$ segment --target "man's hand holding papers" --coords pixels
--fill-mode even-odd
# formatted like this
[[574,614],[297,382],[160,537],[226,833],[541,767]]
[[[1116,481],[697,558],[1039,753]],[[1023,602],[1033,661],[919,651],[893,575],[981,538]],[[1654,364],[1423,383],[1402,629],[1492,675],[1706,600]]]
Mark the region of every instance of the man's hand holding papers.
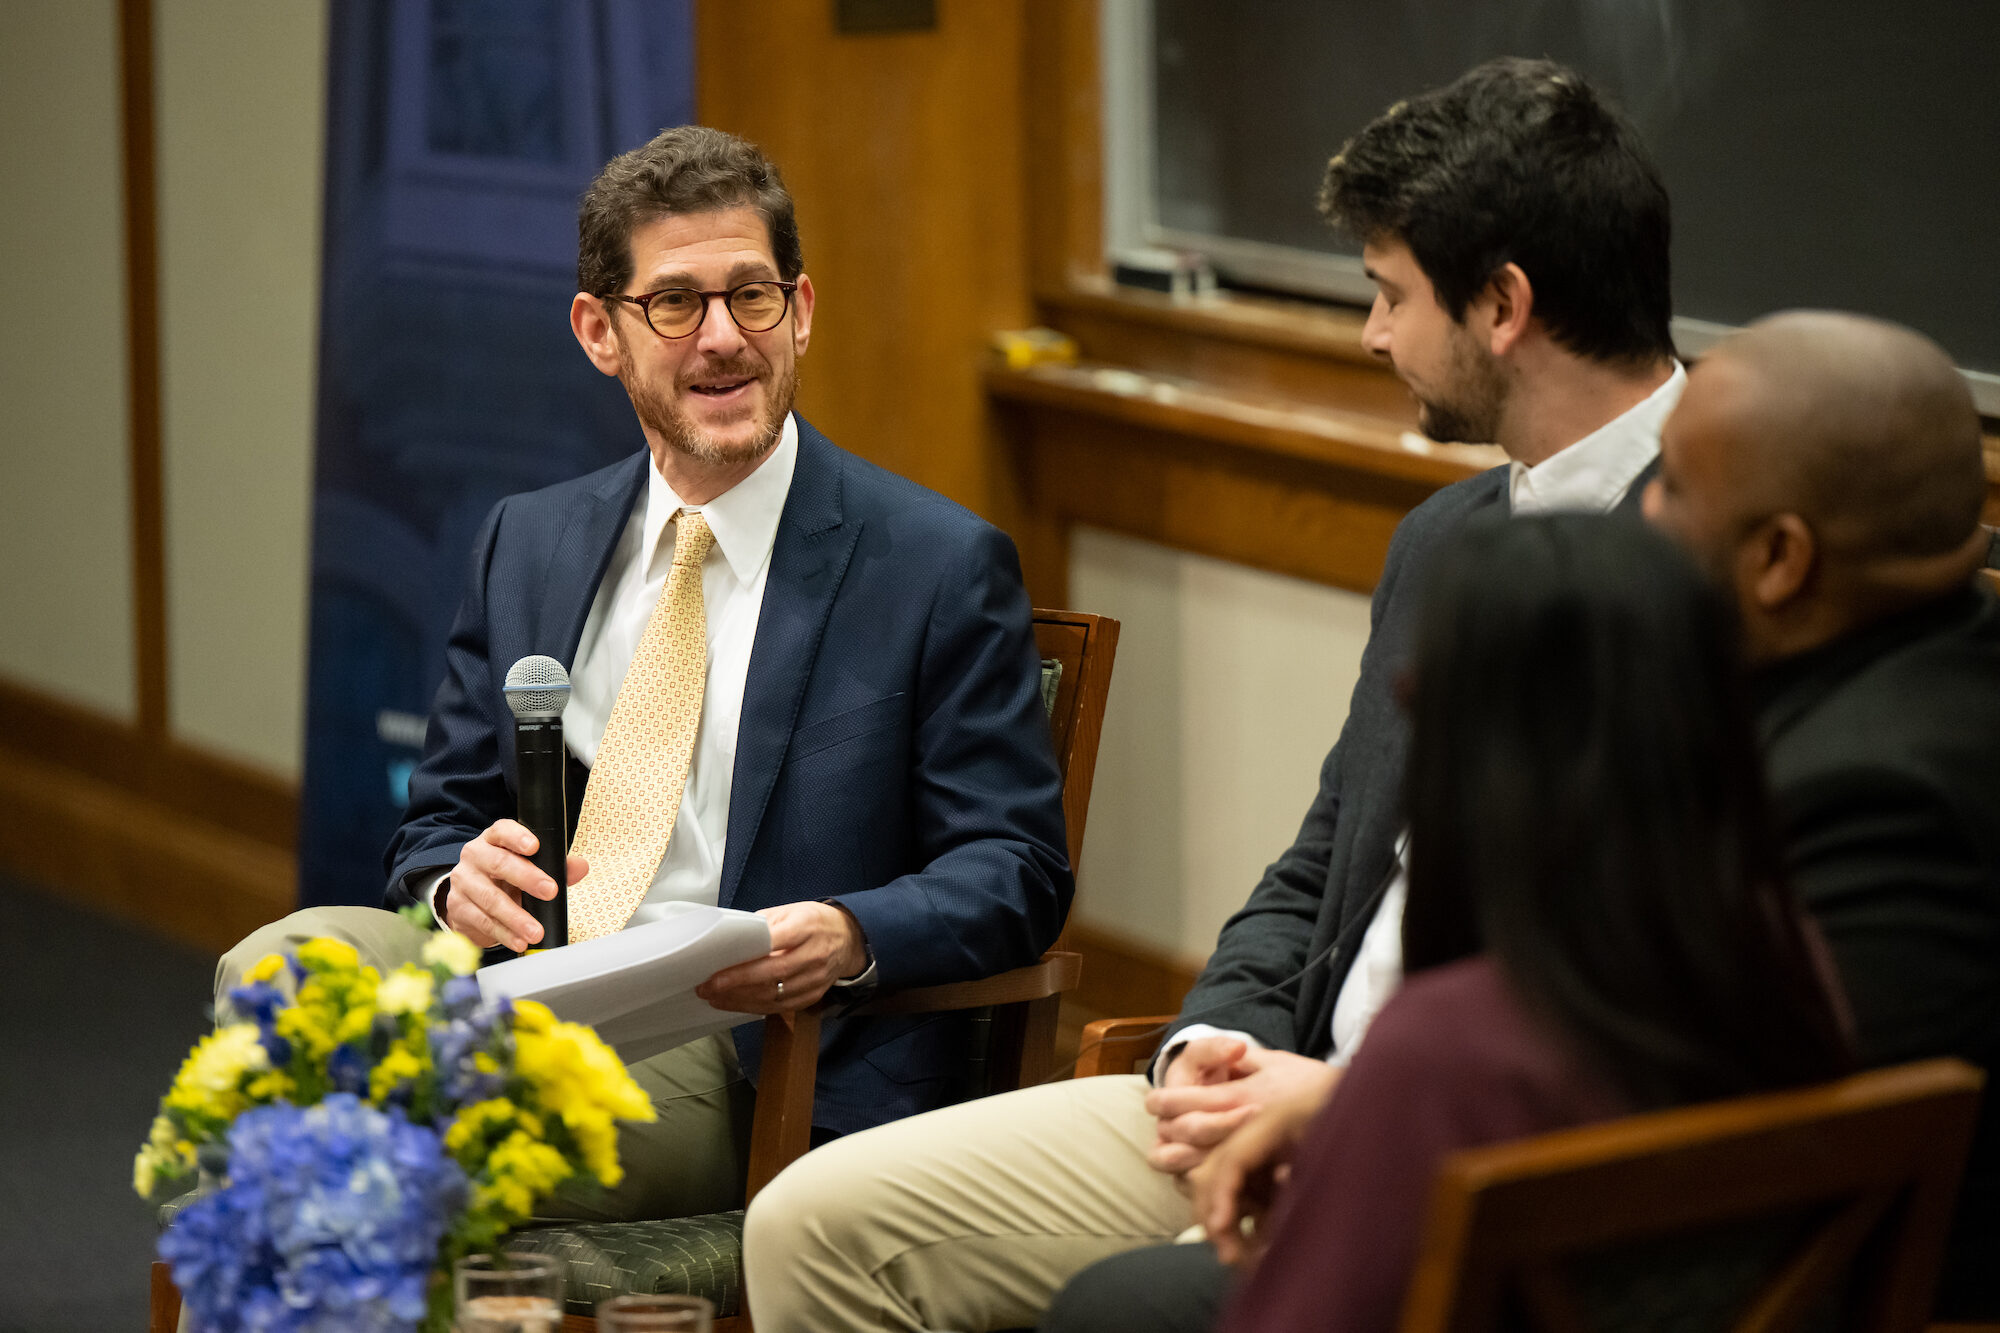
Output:
[[867,951],[859,925],[849,913],[832,903],[800,902],[764,909],[758,912],[770,925],[771,951],[767,956],[723,970],[696,988],[695,994],[718,1009],[757,1014],[799,1011],[817,1002],[835,981],[855,976],[868,967]]
[[476,973],[483,996],[539,999],[561,1018],[592,1025],[628,1064],[749,1020],[746,1012],[721,1010],[696,995],[696,987],[718,972],[769,955],[774,934],[762,915],[689,903],[642,906],[640,923],[611,934],[489,966]]

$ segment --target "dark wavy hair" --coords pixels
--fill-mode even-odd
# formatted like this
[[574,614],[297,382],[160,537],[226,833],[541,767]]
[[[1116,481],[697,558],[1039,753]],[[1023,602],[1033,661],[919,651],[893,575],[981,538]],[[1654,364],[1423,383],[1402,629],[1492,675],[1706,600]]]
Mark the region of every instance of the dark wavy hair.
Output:
[[1550,61],[1503,58],[1479,65],[1449,85],[1398,103],[1349,140],[1327,166],[1320,201],[1322,214],[1366,244],[1395,240],[1407,245],[1447,313],[1457,321],[1503,264],[1517,263],[1533,285],[1535,312],[1557,342],[1580,356],[1611,363],[1646,363],[1671,354],[1670,205],[1664,183],[1634,128],[1607,98],[1576,72]]
[[665,129],[647,143],[610,160],[594,180],[579,203],[578,289],[598,297],[618,293],[632,277],[631,235],[636,228],[662,217],[708,212],[742,206],[757,210],[765,222],[780,278],[792,281],[803,271],[803,257],[793,202],[778,170],[753,144],[722,131],[696,125]]
[[1806,941],[1769,816],[1731,610],[1676,547],[1638,522],[1620,516],[1561,515],[1473,525],[1431,567],[1410,688],[1413,740],[1408,776],[1411,883],[1403,927],[1406,968],[1412,972],[1484,951],[1529,1010],[1642,1107],[1668,1106],[1830,1078],[1852,1066],[1849,1045]]

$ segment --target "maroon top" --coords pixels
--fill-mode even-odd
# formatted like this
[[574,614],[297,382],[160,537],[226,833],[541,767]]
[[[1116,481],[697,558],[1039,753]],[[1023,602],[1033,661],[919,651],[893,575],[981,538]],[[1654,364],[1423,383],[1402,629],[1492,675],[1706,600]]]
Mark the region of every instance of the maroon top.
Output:
[[1309,1127],[1272,1220],[1270,1248],[1224,1312],[1222,1333],[1278,1333],[1295,1329],[1371,1333],[1394,1330],[1414,1264],[1438,1164],[1448,1152],[1617,1117],[1627,1106],[1607,1081],[1589,1071],[1527,1018],[1494,964],[1482,957],[1430,969],[1409,978],[1381,1011],[1330,1102]]

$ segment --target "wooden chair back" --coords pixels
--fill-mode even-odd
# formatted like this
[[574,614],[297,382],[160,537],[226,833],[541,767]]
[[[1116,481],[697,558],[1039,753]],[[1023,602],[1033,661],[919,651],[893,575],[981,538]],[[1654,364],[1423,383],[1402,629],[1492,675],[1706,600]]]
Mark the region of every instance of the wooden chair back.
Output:
[[1059,663],[1055,700],[1048,712],[1057,763],[1064,780],[1063,801],[1069,859],[1073,870],[1079,864],[1110,680],[1121,626],[1117,620],[1088,613],[1037,608],[1033,613],[1037,649],[1044,660]]
[[1649,1114],[1454,1154],[1440,1166],[1418,1262],[1403,1308],[1401,1333],[1488,1333],[1501,1328],[1560,1333],[1619,1327],[1709,1328],[1737,1333],[1775,1333],[1830,1327],[1879,1333],[1920,1330],[1925,1324],[1984,1076],[1963,1062],[1942,1059],[1875,1071],[1817,1087]]

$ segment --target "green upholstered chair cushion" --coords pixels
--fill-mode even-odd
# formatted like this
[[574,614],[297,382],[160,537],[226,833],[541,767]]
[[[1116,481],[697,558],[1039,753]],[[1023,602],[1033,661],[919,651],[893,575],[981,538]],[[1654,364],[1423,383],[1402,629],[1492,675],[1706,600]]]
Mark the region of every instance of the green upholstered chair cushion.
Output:
[[570,1313],[590,1315],[598,1302],[619,1294],[683,1294],[704,1297],[713,1302],[718,1316],[734,1315],[740,1307],[742,1210],[690,1218],[620,1223],[567,1223],[527,1228],[514,1234],[507,1242],[508,1251],[554,1257],[566,1265],[565,1295]]
[[1053,716],[1063,670],[1063,663],[1058,659],[1046,658],[1041,660],[1041,694],[1046,714]]

